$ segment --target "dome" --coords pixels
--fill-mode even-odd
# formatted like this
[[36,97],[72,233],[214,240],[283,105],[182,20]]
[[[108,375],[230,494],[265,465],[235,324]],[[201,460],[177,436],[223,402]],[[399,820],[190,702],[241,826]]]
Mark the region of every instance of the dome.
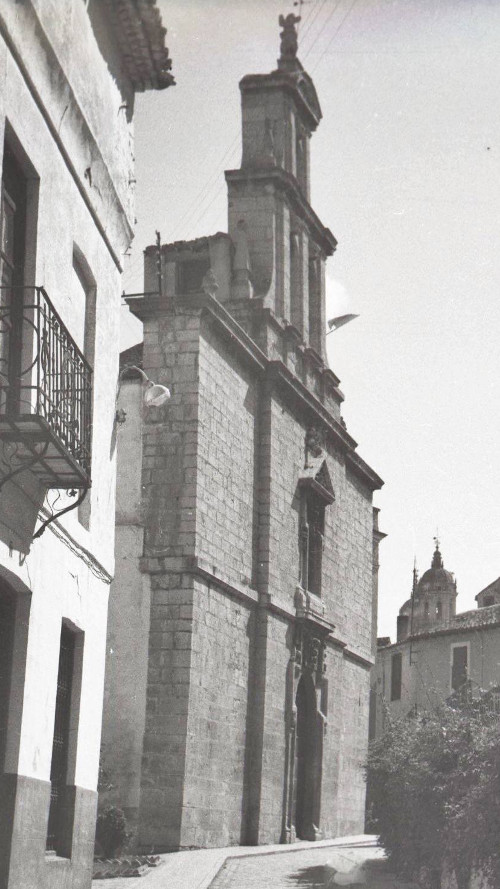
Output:
[[413,574],[412,595],[410,599],[406,600],[399,610],[398,623],[398,642],[413,634],[428,630],[439,625],[447,625],[451,619],[455,616],[457,591],[455,579],[453,573],[445,569],[437,539],[436,544],[430,567],[419,580],[416,564],[414,565]]
[[451,587],[455,588],[455,581],[453,573],[442,568],[438,569],[434,569],[430,568],[422,576],[417,587],[418,592],[422,591],[442,589],[447,589]]
[[420,579],[417,585],[416,590],[417,595],[443,591],[446,592],[455,592],[456,588],[456,583],[453,573],[444,569],[443,560],[437,543],[430,569],[426,570]]

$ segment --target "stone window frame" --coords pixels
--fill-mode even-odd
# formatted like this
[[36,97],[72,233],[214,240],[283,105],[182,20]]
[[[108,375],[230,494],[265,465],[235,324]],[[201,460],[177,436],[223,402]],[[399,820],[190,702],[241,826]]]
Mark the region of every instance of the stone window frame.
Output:
[[[303,590],[320,598],[322,593],[323,554],[325,535],[325,519],[326,507],[334,502],[334,494],[326,488],[315,478],[300,478],[299,485],[301,498],[300,511],[300,571],[299,582]],[[318,518],[315,524],[314,531],[316,545],[312,555],[311,546],[311,527],[310,518],[311,514],[316,514]],[[314,582],[312,589],[311,578]],[[314,554],[314,563],[311,559]]]

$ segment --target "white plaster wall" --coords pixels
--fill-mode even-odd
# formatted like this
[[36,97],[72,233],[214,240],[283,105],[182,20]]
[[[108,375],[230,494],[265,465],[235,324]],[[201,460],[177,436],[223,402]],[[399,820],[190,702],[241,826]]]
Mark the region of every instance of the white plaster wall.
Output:
[[[117,263],[130,243],[132,196],[128,183],[132,164],[131,128],[124,113],[117,112],[125,90],[114,82],[93,36],[83,0],[40,0],[0,4],[0,164],[6,120],[11,127],[39,177],[36,253],[31,248],[30,263],[35,267],[34,283],[43,286],[72,335],[81,327],[82,307],[72,284],[74,243],[80,248],[97,284],[93,415],[91,515],[89,531],[79,523],[76,510],[45,531],[24,558],[7,541],[0,543],[0,572],[14,587],[31,593],[24,688],[15,690],[23,699],[22,722],[10,736],[5,770],[48,781],[50,772],[61,623],[63,619],[85,634],[76,750],[70,780],[83,788],[96,789],[97,782],[104,676],[106,624],[109,584],[114,565],[115,454],[112,439],[118,366],[120,273]],[[51,61],[50,41],[66,72]],[[6,23],[15,52],[13,56],[3,36]],[[84,175],[88,166],[93,172],[92,184]],[[28,75],[13,57],[17,51]],[[70,157],[69,166],[61,152],[61,144]],[[106,236],[96,222],[96,213]]]
[[[469,677],[476,688],[485,690],[500,684],[500,627],[485,627],[466,630],[459,633],[451,633],[413,640],[410,666],[410,642],[405,642],[378,651],[375,666],[372,672],[371,685],[376,695],[376,736],[382,734],[385,726],[384,707],[388,708],[394,717],[405,716],[415,704],[420,710],[431,707],[451,696],[451,645],[469,645],[468,663]],[[402,679],[401,700],[391,701],[391,670],[392,654],[402,652]]]
[[[133,109],[133,95],[130,84],[123,77],[122,66],[113,37],[109,33],[109,23],[103,13],[104,5],[100,0],[94,0],[89,8],[82,0],[29,0],[19,3],[8,1],[0,6],[0,20],[9,32],[63,144],[66,148],[91,200],[112,238],[123,237],[124,228],[133,221],[133,133],[130,120]],[[122,218],[113,210],[117,197],[125,208],[126,216]],[[85,171],[90,165],[93,176],[92,182],[84,178]],[[94,136],[94,144],[87,138],[86,129]]]
[[110,573],[113,569],[114,482],[114,457],[111,448],[118,359],[120,274],[89,213],[63,160],[34,103],[16,65],[0,42],[0,52],[6,65],[6,78],[0,108],[0,140],[3,145],[3,124],[6,117],[40,176],[35,283],[44,286],[50,298],[70,332],[81,314],[81,307],[73,305],[73,247],[75,242],[82,251],[97,283],[93,410],[91,515],[90,532],[79,525],[76,513],[68,515],[63,521],[82,545],[91,550]]
[[113,788],[102,796],[128,810],[138,808],[140,799],[141,767],[145,724],[150,618],[150,575],[140,573],[139,567],[144,545],[144,529],[141,522],[142,438],[142,406],[143,384],[137,376],[131,379],[124,379],[120,388],[119,407],[126,412],[126,419],[117,434],[116,565],[115,576],[111,586],[106,654],[106,673],[102,741],[104,766]]
[[85,633],[77,750],[74,783],[90,789],[96,789],[101,724],[105,650],[105,632],[109,585],[98,578],[81,559],[76,558],[67,546],[48,529],[44,536],[38,540],[22,566],[16,552],[10,557],[3,546],[0,550],[0,570],[5,577],[5,568],[14,572],[31,595],[21,737],[18,748],[14,742],[8,745],[5,770],[49,781],[50,773],[61,624],[63,618]]

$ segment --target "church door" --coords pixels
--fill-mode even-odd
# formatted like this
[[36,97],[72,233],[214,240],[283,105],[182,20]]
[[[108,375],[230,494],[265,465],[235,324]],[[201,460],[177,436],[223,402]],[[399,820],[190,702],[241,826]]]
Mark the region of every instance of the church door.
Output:
[[303,674],[299,682],[296,696],[297,718],[296,762],[296,798],[295,825],[297,837],[304,840],[315,840],[317,835],[317,828],[314,823],[317,793],[317,785],[318,771],[316,766],[318,751],[318,736],[316,695],[313,679],[309,674]]

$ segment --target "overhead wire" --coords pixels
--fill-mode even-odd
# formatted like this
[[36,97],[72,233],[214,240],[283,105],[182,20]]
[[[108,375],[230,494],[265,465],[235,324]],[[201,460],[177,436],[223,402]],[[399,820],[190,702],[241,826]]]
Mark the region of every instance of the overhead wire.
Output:
[[[305,26],[308,21],[311,17],[313,13],[315,7],[321,0],[312,0],[310,7],[305,16],[301,16],[301,20],[298,24],[297,28],[297,32],[298,36],[306,36],[302,34],[302,27]],[[299,0],[299,12],[301,15],[301,5]],[[322,5],[328,0],[322,0],[321,6]],[[310,22],[306,32],[306,34],[309,29],[311,24]]]
[[[215,180],[212,185],[201,199],[196,201],[196,206],[190,216],[181,223],[180,223],[176,230],[179,234],[181,224],[186,229],[193,231],[206,214],[220,193],[223,183],[221,177],[225,167],[224,161],[218,167],[214,175]],[[239,143],[240,134],[239,133],[226,153],[224,160],[230,159],[237,154]],[[204,208],[203,205],[208,199],[209,202]],[[200,212],[198,211],[203,207]]]
[[300,33],[301,39],[302,46],[306,38],[309,34],[317,19],[322,10],[328,1],[329,0],[321,0],[321,2],[318,1],[319,4],[313,17],[309,23],[306,29]]
[[312,51],[314,47],[318,41],[321,37],[327,26],[332,19],[336,12],[339,7],[342,0],[337,0],[334,6],[324,21],[309,47],[305,51],[303,55],[303,60],[305,61]]
[[182,215],[176,222],[174,226],[169,230],[168,239],[172,238],[182,225],[188,224],[190,219],[196,212],[199,208],[200,204],[205,200],[209,192],[211,192],[220,175],[220,172],[229,156],[234,152],[240,137],[239,129],[236,134],[220,159],[216,164],[214,170],[196,194]]
[[358,0],[352,0],[350,5],[331,38],[321,54],[314,67],[311,74],[316,71],[321,61],[328,50],[344,25],[352,12]]

